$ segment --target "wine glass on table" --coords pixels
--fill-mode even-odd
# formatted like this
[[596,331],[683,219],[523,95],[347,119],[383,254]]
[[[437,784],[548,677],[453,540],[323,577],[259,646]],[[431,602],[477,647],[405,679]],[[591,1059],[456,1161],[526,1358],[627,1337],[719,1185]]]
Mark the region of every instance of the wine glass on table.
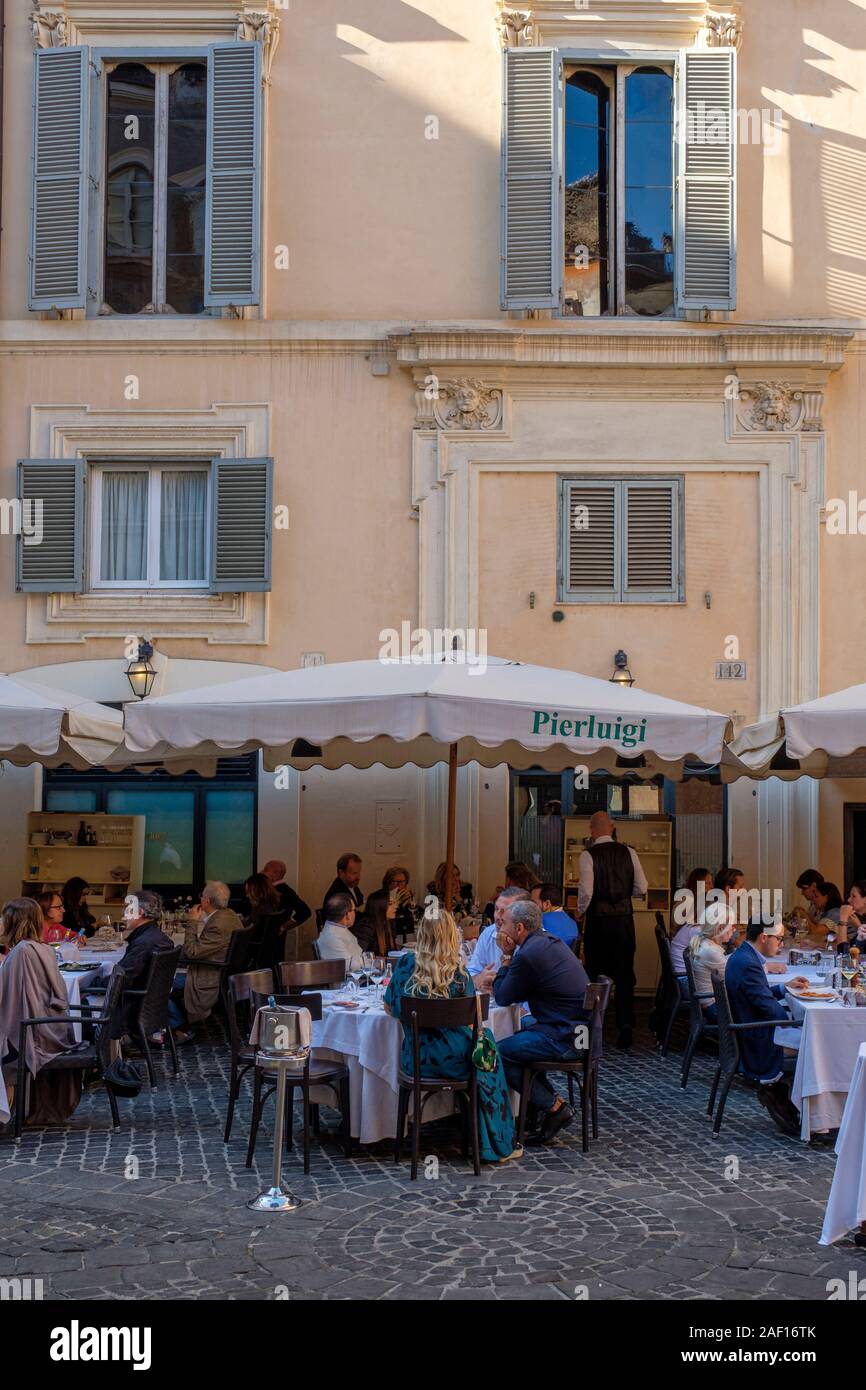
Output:
[[379,1003],[381,987],[388,971],[389,962],[386,958],[379,956],[374,956],[372,962],[370,979],[371,977],[374,988],[374,1001]]
[[[846,991],[850,989],[852,980],[857,973],[857,962],[847,953],[840,954],[838,965],[840,972],[845,983]],[[850,996],[846,993],[843,997],[843,1002],[848,1005]]]

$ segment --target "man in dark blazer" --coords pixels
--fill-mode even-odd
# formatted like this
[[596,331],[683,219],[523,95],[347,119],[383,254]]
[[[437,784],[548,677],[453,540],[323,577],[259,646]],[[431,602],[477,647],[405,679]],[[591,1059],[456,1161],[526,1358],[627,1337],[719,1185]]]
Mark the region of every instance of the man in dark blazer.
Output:
[[325,893],[323,900],[323,905],[332,895],[340,893],[348,893],[353,900],[357,913],[362,910],[364,902],[364,895],[360,888],[359,884],[362,868],[362,861],[357,854],[349,852],[342,855],[337,863],[337,875]]
[[[748,1029],[738,1034],[742,1069],[745,1075],[758,1083],[758,1098],[784,1133],[798,1136],[800,1131],[800,1116],[790,1099],[788,1084],[783,1078],[783,1050],[774,1041],[774,1024],[790,1020],[790,1014],[781,1001],[786,990],[782,985],[770,986],[764,964],[777,954],[784,940],[784,928],[781,923],[766,925],[759,921],[748,924],[745,941],[729,957],[725,971],[725,981],[734,1022],[748,1023],[767,1020],[767,1028]],[[791,983],[804,986],[808,982],[799,978]]]
[[[129,896],[124,914],[124,924],[129,930],[126,940],[126,950],[117,967],[125,972],[124,987],[130,991],[145,988],[152,957],[155,952],[174,949],[172,941],[162,930],[158,921],[162,908],[162,900],[159,894],[143,889],[139,894]],[[137,1014],[142,1002],[139,997],[121,1005],[112,1032],[112,1037],[119,1038],[132,1032]]]

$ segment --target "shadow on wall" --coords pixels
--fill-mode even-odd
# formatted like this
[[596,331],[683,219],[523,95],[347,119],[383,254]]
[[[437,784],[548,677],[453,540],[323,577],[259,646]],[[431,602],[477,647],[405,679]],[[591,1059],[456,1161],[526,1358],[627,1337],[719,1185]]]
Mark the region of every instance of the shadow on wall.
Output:
[[[796,91],[760,87],[761,102],[783,111],[785,130],[780,157],[788,159],[788,209],[764,208],[765,257],[777,256],[783,265],[787,245],[786,294],[790,302],[789,316],[798,317],[826,313],[841,317],[866,317],[866,140],[851,134],[851,125],[862,126],[864,107],[862,94],[866,81],[865,44],[843,43],[828,36],[834,17],[840,30],[851,36],[852,22],[861,24],[861,37],[866,38],[866,10],[862,0],[826,0],[818,7],[810,0],[791,0],[785,16],[792,36],[801,35],[801,55],[796,67]],[[780,236],[766,224],[777,215],[787,218],[789,237]],[[773,156],[765,153],[761,175],[766,176]],[[809,26],[819,20],[824,33]]]

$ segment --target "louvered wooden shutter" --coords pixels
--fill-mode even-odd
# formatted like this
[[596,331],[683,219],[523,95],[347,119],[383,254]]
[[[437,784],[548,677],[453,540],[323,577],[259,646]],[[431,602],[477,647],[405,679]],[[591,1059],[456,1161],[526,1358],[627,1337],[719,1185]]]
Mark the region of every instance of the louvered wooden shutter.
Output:
[[205,302],[207,306],[248,305],[260,303],[261,263],[261,209],[262,107],[261,46],[257,41],[211,45],[210,51],[208,93],[207,198],[205,274]]
[[557,51],[550,48],[507,49],[505,53],[502,164],[502,257],[501,300],[503,309],[551,308],[559,305],[560,268],[559,189],[557,122],[556,118],[560,63]]
[[736,129],[735,54],[732,48],[682,53],[679,66],[678,155],[678,216],[677,301],[680,308],[735,309],[735,239],[736,235],[735,176]]
[[624,519],[624,595],[643,599],[673,597],[678,588],[678,538],[676,508],[677,499],[675,482],[660,481],[655,483],[623,483]]
[[617,528],[617,483],[567,482],[564,494],[564,523],[566,527],[563,549],[565,563],[564,588],[566,596],[587,600],[613,598],[618,594],[620,561]]
[[85,305],[86,148],[88,97],[88,49],[83,47],[38,50],[35,55],[33,105],[33,133],[29,307],[33,310],[59,308],[79,308]]
[[82,589],[84,505],[84,460],[47,460],[29,459],[19,461],[17,467],[17,496],[21,503],[25,522],[37,520],[36,504],[41,503],[42,541],[38,544],[26,544],[26,537],[20,533],[17,539],[16,585],[17,591],[76,592]]
[[246,592],[271,589],[272,483],[273,460],[269,457],[233,460],[217,460],[214,466],[214,508],[211,587],[213,591]]

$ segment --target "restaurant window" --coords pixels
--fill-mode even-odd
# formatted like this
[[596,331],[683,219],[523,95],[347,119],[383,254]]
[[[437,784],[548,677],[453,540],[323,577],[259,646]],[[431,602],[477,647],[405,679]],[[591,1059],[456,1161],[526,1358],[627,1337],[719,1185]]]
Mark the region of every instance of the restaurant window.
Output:
[[94,588],[188,588],[209,586],[208,521],[210,506],[210,477],[208,468],[173,465],[136,466],[126,463],[115,465],[98,465],[91,468],[91,583]]
[[103,312],[124,314],[163,313],[199,314],[204,309],[204,269],[207,151],[207,62],[189,62],[180,64],[121,63],[109,70],[106,77]]
[[160,769],[147,774],[129,772],[110,774],[99,768],[82,773],[69,768],[47,769],[44,775],[44,809],[145,816],[144,884],[171,898],[198,893],[206,879],[216,879],[230,884],[235,898],[242,896],[242,885],[256,865],[257,811],[257,754],[219,758],[214,778],[204,778],[194,773],[172,775]]
[[682,477],[652,477],[630,478],[560,478],[560,567],[557,601],[579,603],[637,603],[682,602],[684,598],[684,485]]

